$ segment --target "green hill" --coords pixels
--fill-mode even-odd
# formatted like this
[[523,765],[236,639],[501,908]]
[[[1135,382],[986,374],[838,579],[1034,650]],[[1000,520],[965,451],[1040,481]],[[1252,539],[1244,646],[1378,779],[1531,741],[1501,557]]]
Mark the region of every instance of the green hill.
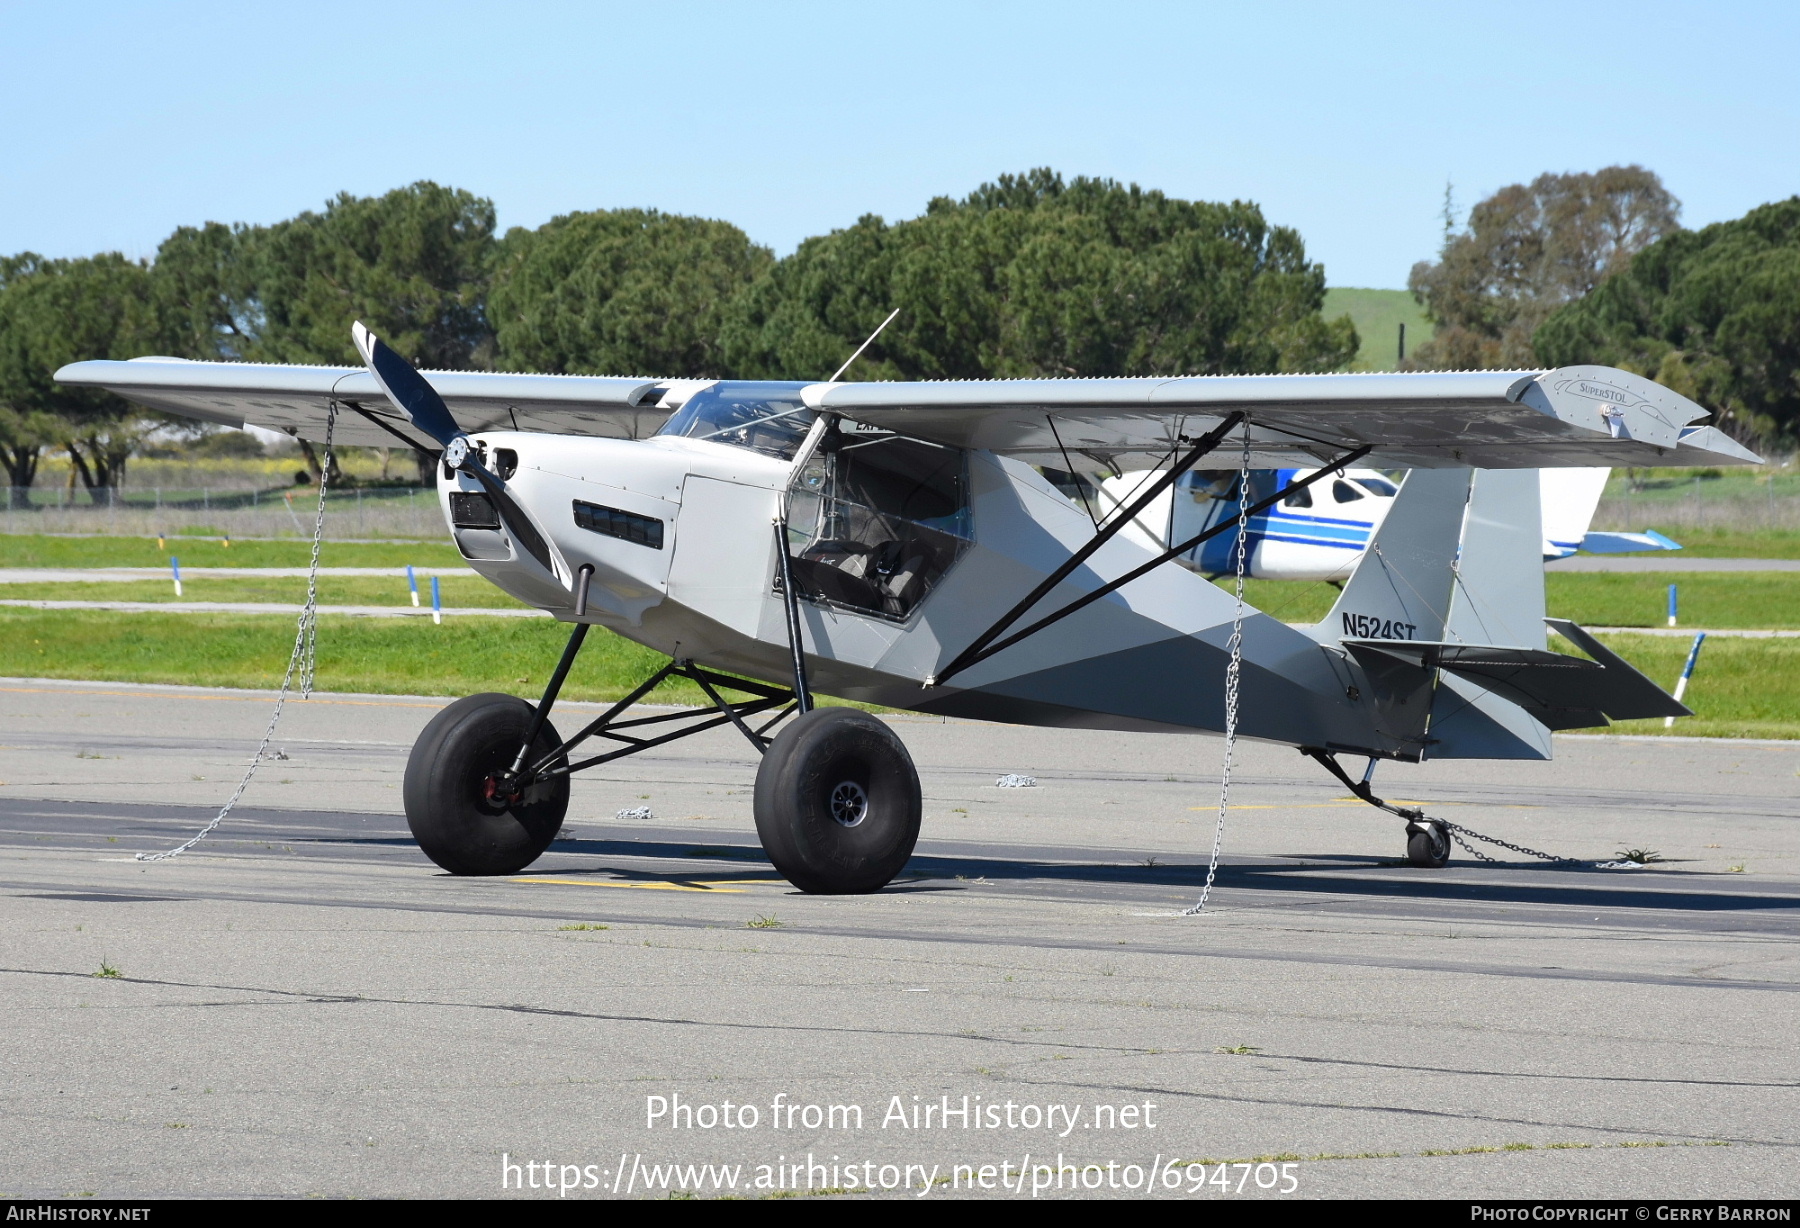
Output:
[[1398,354],[1398,325],[1405,323],[1406,348],[1408,353],[1433,334],[1433,326],[1409,291],[1354,288],[1327,288],[1323,313],[1328,320],[1348,313],[1361,337],[1361,349],[1349,369],[1359,371],[1383,371],[1396,369]]

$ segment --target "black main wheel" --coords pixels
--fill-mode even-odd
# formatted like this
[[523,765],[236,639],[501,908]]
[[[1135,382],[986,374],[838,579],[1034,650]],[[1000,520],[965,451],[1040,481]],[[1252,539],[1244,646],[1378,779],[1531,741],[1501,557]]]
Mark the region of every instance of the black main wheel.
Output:
[[1447,864],[1450,852],[1450,837],[1447,829],[1437,822],[1428,822],[1421,824],[1410,824],[1408,828],[1408,860],[1412,865],[1424,868],[1441,868]]
[[755,822],[764,848],[777,870],[800,890],[817,894],[854,894],[878,891],[898,874],[912,854],[921,825],[921,792],[917,772],[903,743],[886,724],[857,709],[827,708],[803,714],[777,736],[759,766],[754,795]]
[[[458,700],[433,717],[415,744],[405,774],[403,797],[409,826],[421,849],[439,866],[456,875],[504,875],[523,869],[542,854],[561,827],[569,802],[569,777],[563,774],[519,790],[506,783],[500,774],[511,767],[532,721],[534,706],[517,697],[487,692]],[[546,721],[534,745],[534,759],[556,750],[562,740]]]

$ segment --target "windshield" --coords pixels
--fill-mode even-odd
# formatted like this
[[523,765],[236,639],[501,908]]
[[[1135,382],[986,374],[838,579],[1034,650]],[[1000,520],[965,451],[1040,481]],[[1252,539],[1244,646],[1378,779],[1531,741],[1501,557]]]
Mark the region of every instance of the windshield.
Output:
[[664,425],[658,434],[708,440],[749,449],[785,460],[792,460],[817,413],[804,407],[799,396],[803,383],[769,382],[722,382],[693,395]]

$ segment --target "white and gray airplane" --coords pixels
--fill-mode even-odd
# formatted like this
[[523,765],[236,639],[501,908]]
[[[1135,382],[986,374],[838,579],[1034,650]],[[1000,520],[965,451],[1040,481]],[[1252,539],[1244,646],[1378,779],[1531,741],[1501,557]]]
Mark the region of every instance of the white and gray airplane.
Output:
[[[473,568],[510,594],[573,625],[569,642],[540,702],[492,693],[458,699],[432,720],[413,749],[403,789],[407,819],[424,852],[452,874],[512,874],[540,856],[561,826],[573,773],[704,728],[735,724],[761,755],[753,806],[762,845],[779,872],[806,892],[877,891],[906,865],[921,826],[919,776],[891,727],[854,707],[813,708],[813,691],[920,712],[1025,724],[1171,732],[1222,732],[1237,606],[1232,595],[1172,561],[1238,531],[1233,516],[1166,545],[1120,532],[1202,461],[1231,471],[1305,469],[1309,472],[1241,505],[1251,518],[1356,464],[1411,471],[1324,622],[1296,629],[1251,608],[1242,614],[1240,735],[1298,748],[1370,803],[1405,817],[1412,861],[1443,865],[1450,835],[1439,821],[1383,801],[1338,760],[1549,759],[1552,731],[1689,711],[1572,622],[1545,618],[1539,469],[1759,464],[1680,395],[1626,371],[1588,366],[1543,371],[856,383],[758,382],[417,371],[358,324],[353,332],[368,369],[142,360],[76,362],[55,378],[212,423],[270,427],[311,440],[441,452],[437,484],[448,529]],[[569,667],[594,624],[665,653],[671,661],[599,718],[565,739],[548,720]],[[1091,476],[1152,469],[1160,475],[1101,526],[1039,471],[1051,468]],[[670,712],[635,716],[631,705],[668,675],[691,678],[712,701],[684,726]],[[1585,656],[1548,651],[1550,629]]]

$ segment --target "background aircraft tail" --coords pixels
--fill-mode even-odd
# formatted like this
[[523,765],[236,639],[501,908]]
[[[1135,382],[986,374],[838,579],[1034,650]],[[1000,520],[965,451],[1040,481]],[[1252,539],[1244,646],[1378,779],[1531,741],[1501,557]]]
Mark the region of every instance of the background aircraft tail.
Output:
[[1641,532],[1591,531],[1590,526],[1611,472],[1611,468],[1554,468],[1541,471],[1541,492],[1545,559],[1568,557],[1578,551],[1600,554],[1679,550],[1680,544],[1653,530]]

